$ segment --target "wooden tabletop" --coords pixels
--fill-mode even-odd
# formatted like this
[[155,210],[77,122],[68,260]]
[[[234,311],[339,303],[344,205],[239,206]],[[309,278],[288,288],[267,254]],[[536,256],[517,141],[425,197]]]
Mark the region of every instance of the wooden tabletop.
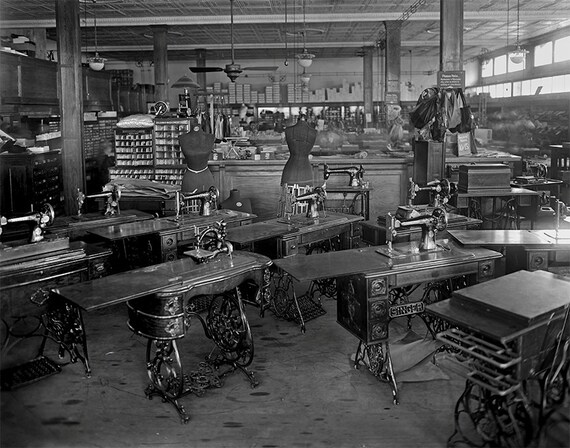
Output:
[[117,304],[136,298],[172,288],[183,288],[185,292],[191,291],[201,287],[213,285],[217,282],[223,282],[240,275],[246,275],[270,266],[272,262],[269,258],[255,253],[235,251],[231,257],[226,254],[222,254],[206,263],[198,264],[188,257],[169,262],[158,264],[76,284],[50,289],[55,293],[70,301],[84,309],[89,311]]
[[458,197],[494,197],[517,196],[537,196],[541,194],[539,192],[524,188],[511,187],[510,191],[506,190],[490,190],[486,191],[482,190],[470,192],[458,192]]
[[257,215],[236,211],[235,210],[217,210],[209,216],[183,214],[178,220],[174,217],[158,218],[150,220],[135,222],[106,226],[88,230],[89,233],[99,236],[107,240],[114,241],[126,238],[146,235],[166,231],[196,227],[202,227],[220,220],[227,222],[241,221],[255,218]]
[[266,239],[286,236],[293,236],[331,228],[342,225],[361,221],[365,218],[359,215],[355,215],[327,212],[325,217],[321,217],[316,221],[305,217],[305,215],[293,216],[290,222],[286,222],[283,218],[274,218],[269,220],[257,222],[246,226],[236,227],[228,229],[227,240],[233,243],[246,244]]
[[449,234],[462,245],[466,247],[491,246],[521,246],[519,245],[538,247],[544,246],[545,247],[561,244],[569,245],[570,240],[561,238],[570,238],[570,230],[567,229],[559,231],[559,240],[554,239],[555,230],[454,230],[449,230]]
[[[295,257],[273,260],[274,264],[299,281],[307,281],[339,277],[358,274],[387,274],[426,269],[430,269],[486,259],[501,258],[501,254],[492,250],[481,248],[465,249],[450,242],[449,249],[431,252],[422,252],[404,257],[391,259],[377,251],[387,246],[375,246],[371,247],[328,252],[301,257]],[[392,245],[396,251],[404,251],[411,247],[409,242]]]
[[479,332],[486,336],[505,343],[524,332],[531,326],[541,321],[546,321],[557,312],[560,317],[564,307],[570,305],[570,284],[569,280],[545,271],[518,271],[514,273],[456,291],[451,298],[427,306],[428,312],[467,329]]

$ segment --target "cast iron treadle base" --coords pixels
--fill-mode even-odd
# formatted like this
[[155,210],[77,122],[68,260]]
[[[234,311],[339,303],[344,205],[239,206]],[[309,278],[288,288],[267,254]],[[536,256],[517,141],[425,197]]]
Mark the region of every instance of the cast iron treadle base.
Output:
[[25,363],[9,368],[5,369],[0,372],[1,380],[1,390],[10,390],[27,385],[62,371],[61,366],[45,356],[41,356]]
[[[310,297],[306,294],[305,294],[297,298],[302,317],[304,322],[312,320],[326,314],[326,312],[320,303],[316,302]],[[301,320],[296,308],[292,308],[292,314],[291,318],[298,324],[302,324]]]

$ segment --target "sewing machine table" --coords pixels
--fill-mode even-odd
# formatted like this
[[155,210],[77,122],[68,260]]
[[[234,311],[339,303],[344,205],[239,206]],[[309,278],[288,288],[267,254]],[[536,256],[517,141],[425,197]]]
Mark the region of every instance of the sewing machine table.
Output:
[[[230,256],[222,254],[206,263],[195,263],[190,257],[116,274],[102,279],[51,289],[47,301],[49,305],[63,316],[60,320],[68,325],[67,343],[71,345],[78,358],[85,363],[86,373],[90,373],[86,334],[81,313],[127,302],[129,313],[128,325],[135,332],[147,338],[147,370],[151,383],[146,391],[146,396],[158,395],[175,406],[183,422],[187,422],[189,418],[178,400],[189,393],[201,394],[204,390],[186,381],[175,339],[183,338],[191,318],[197,318],[201,322],[206,336],[214,341],[220,354],[207,359],[209,374],[215,374],[221,364],[229,365],[230,369],[218,375],[213,375],[210,384],[219,384],[217,377],[238,369],[245,373],[253,388],[257,383],[253,374],[246,369],[253,360],[253,340],[237,287],[244,282],[254,283],[257,287],[256,301],[269,300],[265,295],[269,275],[266,270],[272,265],[271,260],[259,254],[236,251]],[[212,296],[208,317],[204,319],[193,310],[193,298],[205,295]],[[236,291],[237,296],[227,296],[229,291]],[[153,355],[153,344],[157,347]]]
[[[312,281],[327,278],[337,278],[337,322],[360,340],[355,361],[356,367],[368,357],[370,370],[376,376],[391,383],[394,402],[400,400],[389,349],[389,323],[393,318],[418,314],[425,322],[432,334],[437,333],[433,323],[425,314],[425,305],[448,297],[452,290],[470,283],[488,280],[494,277],[494,261],[501,257],[500,253],[488,249],[478,248],[467,249],[449,242],[448,250],[415,255],[405,258],[391,259],[377,252],[378,247],[371,247],[324,253],[309,256],[274,260],[275,266],[297,281]],[[410,300],[410,295],[421,283],[426,285],[421,301]],[[408,242],[393,245],[402,251],[409,246]]]

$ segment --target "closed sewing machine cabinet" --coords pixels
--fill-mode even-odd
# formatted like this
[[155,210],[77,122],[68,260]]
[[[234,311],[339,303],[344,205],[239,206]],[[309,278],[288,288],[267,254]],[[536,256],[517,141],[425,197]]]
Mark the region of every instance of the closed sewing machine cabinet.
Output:
[[360,340],[366,343],[372,343],[384,341],[388,338],[388,328],[390,320],[389,311],[389,276],[375,276],[356,275],[337,278],[337,322]]
[[511,190],[510,184],[511,174],[511,169],[507,164],[482,164],[460,165],[459,170],[459,177],[458,188],[460,192],[467,193],[487,192],[490,193],[509,193]]

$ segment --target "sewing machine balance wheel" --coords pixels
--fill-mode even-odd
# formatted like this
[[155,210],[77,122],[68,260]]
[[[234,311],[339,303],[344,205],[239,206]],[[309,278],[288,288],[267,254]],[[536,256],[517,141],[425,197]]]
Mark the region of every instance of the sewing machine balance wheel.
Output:
[[442,231],[446,229],[447,228],[448,220],[447,212],[444,209],[440,208],[435,208],[432,214],[435,220],[435,227],[437,231]]
[[45,203],[42,207],[41,214],[42,212],[41,224],[44,225],[50,225],[54,222],[55,216],[55,212],[53,208],[50,203]]

